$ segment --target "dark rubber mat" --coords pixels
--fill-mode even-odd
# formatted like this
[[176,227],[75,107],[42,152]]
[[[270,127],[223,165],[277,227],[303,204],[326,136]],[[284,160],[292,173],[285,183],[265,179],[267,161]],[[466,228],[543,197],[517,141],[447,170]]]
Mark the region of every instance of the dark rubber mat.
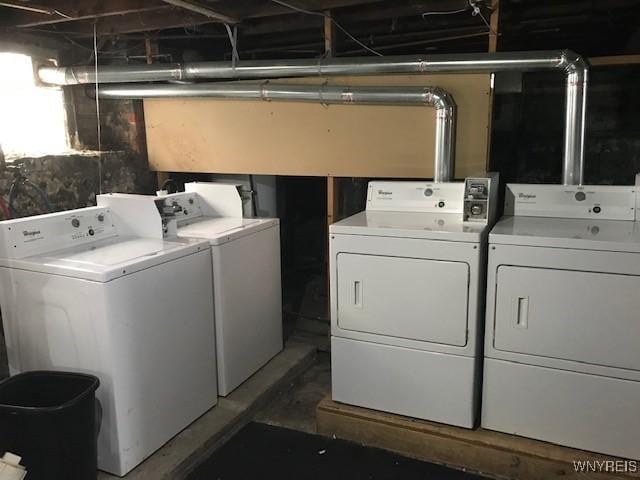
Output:
[[478,480],[486,478],[401,456],[383,450],[361,446],[354,443],[257,423],[250,423],[201,465],[189,476],[187,480],[250,480],[257,479],[310,480],[314,479],[361,480]]

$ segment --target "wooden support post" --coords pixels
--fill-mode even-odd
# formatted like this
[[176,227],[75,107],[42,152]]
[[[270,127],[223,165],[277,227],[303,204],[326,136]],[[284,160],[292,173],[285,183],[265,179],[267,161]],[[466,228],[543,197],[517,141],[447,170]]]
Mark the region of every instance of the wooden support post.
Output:
[[499,25],[499,0],[494,0],[491,5],[492,10],[490,18],[489,47],[489,52],[496,52],[497,50],[498,39]]
[[[333,223],[338,220],[338,205],[339,185],[338,181],[335,177],[327,176],[327,214],[326,227],[327,237],[326,248],[327,256],[326,254],[327,263],[326,267],[327,277],[327,316],[330,320],[331,311],[330,304],[329,267],[330,263],[329,258],[330,251],[329,244],[329,226]],[[331,11],[325,11],[324,26],[324,34],[325,56],[332,57],[335,52],[335,32],[334,25],[331,19]]]
[[325,11],[324,24],[324,36],[325,56],[330,57],[334,56],[335,50],[335,31],[331,16],[331,11]]
[[[489,25],[490,23],[489,42],[488,51],[491,53],[497,52],[499,32],[499,0],[493,0],[491,7],[492,8]],[[494,169],[491,159],[492,122],[493,113],[494,93],[493,82],[490,90],[489,107],[488,112],[489,116],[487,126],[488,124],[488,129],[486,169],[488,172]]]

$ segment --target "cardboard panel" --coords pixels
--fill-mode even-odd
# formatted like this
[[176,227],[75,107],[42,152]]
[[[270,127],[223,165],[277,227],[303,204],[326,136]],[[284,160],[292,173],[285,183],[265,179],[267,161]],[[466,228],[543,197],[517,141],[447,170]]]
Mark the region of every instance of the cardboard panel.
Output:
[[[435,119],[435,109],[424,106],[373,106],[304,104],[291,102],[237,101],[198,98],[194,99],[149,99],[144,101],[146,129],[150,167],[158,171],[327,176],[430,178],[433,174]],[[490,75],[463,75],[436,75],[353,77],[330,77],[329,84],[354,85],[440,86],[452,94],[458,107],[456,154],[456,178],[485,173],[488,137]],[[321,83],[327,80],[322,78],[275,80],[273,83]]]

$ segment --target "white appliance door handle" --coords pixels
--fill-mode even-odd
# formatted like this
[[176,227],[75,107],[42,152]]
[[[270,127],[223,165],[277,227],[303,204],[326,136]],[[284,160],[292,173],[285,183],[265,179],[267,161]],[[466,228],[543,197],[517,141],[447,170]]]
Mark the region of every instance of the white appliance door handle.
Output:
[[516,327],[524,329],[528,328],[529,306],[529,296],[523,296],[521,297],[517,297],[515,307]]
[[363,306],[362,300],[363,298],[363,288],[362,281],[356,279],[353,283],[353,296],[354,306],[357,308],[362,308]]

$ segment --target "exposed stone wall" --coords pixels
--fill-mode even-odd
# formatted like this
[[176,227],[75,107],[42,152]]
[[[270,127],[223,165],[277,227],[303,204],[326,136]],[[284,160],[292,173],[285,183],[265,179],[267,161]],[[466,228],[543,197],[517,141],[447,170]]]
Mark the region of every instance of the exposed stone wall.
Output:
[[[95,205],[95,195],[100,192],[100,172],[102,177],[102,192],[151,193],[155,192],[155,175],[149,172],[146,158],[134,152],[105,152],[101,156],[91,155],[46,156],[39,158],[25,158],[9,164],[7,168],[0,171],[0,192],[7,201],[10,185],[18,171],[22,173],[46,192],[55,211],[65,210]],[[21,189],[16,199],[15,206],[19,216],[35,215],[46,211],[38,198],[28,189]]]

